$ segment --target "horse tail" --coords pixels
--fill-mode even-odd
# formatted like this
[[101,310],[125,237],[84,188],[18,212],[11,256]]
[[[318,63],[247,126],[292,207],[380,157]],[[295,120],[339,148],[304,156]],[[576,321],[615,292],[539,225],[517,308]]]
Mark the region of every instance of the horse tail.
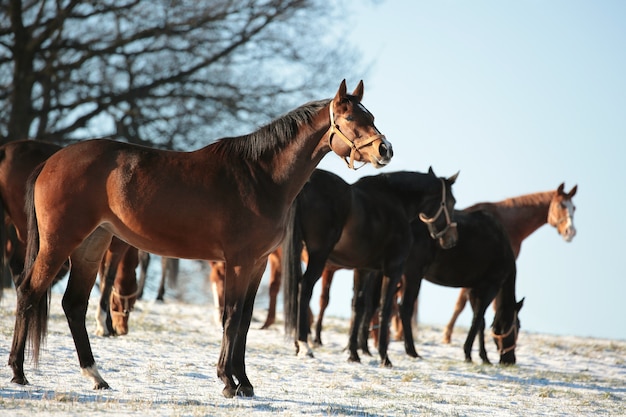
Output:
[[28,320],[24,321],[17,320],[15,332],[19,334],[26,329],[17,329],[17,327],[26,324],[28,328],[27,336],[34,363],[38,363],[40,347],[46,338],[48,321],[50,293],[49,287],[42,296],[37,297],[30,285],[32,274],[33,265],[39,251],[39,233],[37,225],[37,216],[35,210],[34,195],[35,182],[44,165],[40,164],[31,174],[26,185],[25,208],[28,220],[26,256],[24,269],[16,283],[18,294],[17,314],[27,315]]
[[301,256],[303,247],[303,243],[302,233],[298,216],[298,200],[296,199],[289,210],[286,228],[285,237],[282,244],[282,262],[283,302],[285,329],[285,334],[290,335],[294,334],[297,327],[299,285],[302,280],[302,273]]

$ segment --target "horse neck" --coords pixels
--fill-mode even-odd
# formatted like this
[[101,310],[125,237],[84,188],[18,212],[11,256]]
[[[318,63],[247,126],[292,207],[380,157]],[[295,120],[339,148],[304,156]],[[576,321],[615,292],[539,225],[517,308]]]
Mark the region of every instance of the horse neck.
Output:
[[505,229],[508,235],[516,257],[518,256],[522,241],[533,233],[542,226],[547,223],[547,219],[550,205],[554,192],[541,192],[508,199],[494,203],[480,203],[468,208],[472,210],[478,209],[490,212],[496,216]]
[[516,309],[516,301],[515,280],[516,282],[515,272],[512,272],[510,276],[506,278],[495,298],[496,308],[494,323],[503,322],[510,326]]
[[330,128],[329,109],[327,105],[317,115],[309,126],[301,128],[295,138],[280,152],[274,155],[267,163],[273,181],[284,190],[284,197],[290,206],[324,156],[331,151],[329,145],[323,139]]

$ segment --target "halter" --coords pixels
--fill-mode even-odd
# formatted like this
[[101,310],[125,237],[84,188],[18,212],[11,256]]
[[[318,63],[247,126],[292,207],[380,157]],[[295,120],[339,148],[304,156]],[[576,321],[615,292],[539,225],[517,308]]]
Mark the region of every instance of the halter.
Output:
[[553,226],[556,227],[562,223],[563,223],[571,219],[571,217],[569,211],[570,210],[566,210],[567,214],[558,218],[553,214],[551,210],[549,212],[548,219],[548,223]]
[[[515,349],[516,347],[516,343],[518,335],[517,317],[517,313],[514,314],[513,322],[509,330],[505,334],[499,335],[492,331],[492,335],[496,342],[499,352],[501,356]],[[515,343],[511,346],[504,348],[504,339],[511,335],[514,332],[515,339]]]
[[121,295],[115,287],[112,288],[111,296],[117,296],[122,303],[123,310],[122,312],[112,311],[111,312],[112,315],[116,315],[125,317],[129,317],[130,311],[130,299],[134,297],[136,298],[139,292],[139,289],[133,293],[128,295]]
[[[333,135],[337,134],[351,149],[349,162],[347,157],[341,157],[350,169],[358,170],[368,163],[364,162],[358,168],[354,168],[355,154],[365,147],[371,145],[376,139],[383,139],[386,137],[380,133],[369,137],[363,143],[358,146],[344,134],[343,134],[334,120],[333,103],[329,107],[330,120],[329,135],[329,145],[332,150],[332,141]],[[361,106],[366,110],[363,106]]]
[[[424,213],[420,213],[419,216],[420,220],[428,225],[429,227],[430,236],[435,240],[440,238],[446,234],[448,230],[452,227],[456,227],[457,223],[451,221],[451,217],[446,203],[446,192],[445,181],[440,178],[442,185],[442,198],[439,209],[432,218],[428,218]],[[442,213],[444,213],[446,220],[446,225],[443,230],[437,233],[434,232],[434,224]]]

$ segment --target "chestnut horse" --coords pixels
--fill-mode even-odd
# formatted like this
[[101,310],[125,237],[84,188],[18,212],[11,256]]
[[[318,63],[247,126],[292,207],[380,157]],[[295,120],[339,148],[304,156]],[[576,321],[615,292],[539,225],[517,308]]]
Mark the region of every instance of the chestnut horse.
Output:
[[[4,226],[10,225],[14,227],[16,238],[11,241],[11,253],[1,259],[4,265],[8,262],[4,259],[9,259],[11,273],[15,278],[23,271],[26,247],[27,220],[24,205],[28,177],[36,167],[62,148],[55,144],[34,140],[18,140],[0,146],[0,205],[4,212],[5,221]],[[137,261],[132,259],[133,250],[126,256],[129,246],[115,238],[106,254],[107,264],[101,271],[101,283],[109,282],[107,293],[101,285],[101,297],[96,315],[97,325],[96,333],[100,335],[117,334],[127,334],[130,309],[123,310],[124,304],[132,308],[137,295],[129,291],[136,282],[134,269],[137,265]],[[65,263],[53,282],[62,279],[69,269],[69,264]],[[124,298],[126,303],[110,302],[111,297]],[[2,230],[2,243],[7,233]]]
[[[295,333],[296,350],[298,354],[313,356],[307,340],[310,330],[308,309],[313,287],[327,263],[338,268],[364,268],[384,271],[384,289],[381,296],[381,337],[379,343],[379,352],[382,366],[392,366],[387,354],[388,338],[384,336],[391,312],[391,301],[401,277],[412,239],[409,226],[411,221],[419,216],[427,222],[433,238],[443,247],[453,246],[456,240],[456,230],[450,215],[456,203],[450,188],[456,179],[456,175],[448,179],[438,178],[430,168],[428,174],[413,172],[396,172],[364,177],[350,186],[336,175],[317,169],[296,199],[283,246],[283,275],[285,323],[286,334]],[[309,260],[305,273],[301,272],[301,255],[303,244],[307,249]]]
[[[578,190],[576,185],[568,192],[564,191],[564,182],[554,191],[540,192],[507,199],[497,202],[488,202],[478,203],[465,209],[465,211],[472,211],[481,210],[489,212],[497,218],[502,224],[507,233],[516,259],[519,255],[522,242],[529,236],[542,226],[547,223],[556,228],[558,232],[566,242],[571,242],[576,233],[573,220],[575,209],[572,199]],[[444,330],[443,343],[450,343],[451,335],[456,321],[468,301],[469,289],[462,288],[455,305],[453,315]]]
[[167,151],[107,140],[90,140],[70,145],[51,156],[30,183],[26,205],[29,218],[27,266],[17,285],[18,298],[15,329],[9,360],[15,383],[28,384],[23,368],[27,341],[36,364],[41,344],[46,334],[48,291],[53,277],[68,257],[71,261],[70,276],[62,304],[74,340],[82,373],[92,379],[96,389],[109,388],[96,366],[85,325],[88,297],[104,253],[114,235],[143,251],[169,257],[225,261],[225,293],[221,350],[216,373],[224,384],[223,396],[254,396],[254,390],[245,370],[245,347],[255,296],[269,255],[283,240],[288,212],[295,198],[321,159],[331,150],[343,158],[351,169],[356,161],[369,162],[376,167],[387,165],[393,154],[391,145],[374,125],[374,116],[362,106],[363,82],[359,83],[352,95],[348,94],[343,80],[334,98],[308,103],[248,135],[221,139],[201,149],[190,152]]

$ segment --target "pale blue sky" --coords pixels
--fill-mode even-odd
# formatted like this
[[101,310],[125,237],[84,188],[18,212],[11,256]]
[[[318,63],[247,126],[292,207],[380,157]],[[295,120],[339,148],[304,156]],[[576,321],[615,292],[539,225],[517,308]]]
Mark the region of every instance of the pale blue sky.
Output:
[[[376,117],[377,126],[394,145],[395,158],[385,171],[405,170],[426,171],[431,164],[438,175],[447,176],[461,170],[454,192],[460,209],[480,201],[495,201],[532,192],[552,190],[565,181],[567,190],[577,184],[575,225],[578,232],[572,243],[565,243],[552,227],[545,225],[524,242],[518,262],[517,298],[527,297],[521,315],[522,331],[626,339],[626,274],[624,270],[626,223],[623,215],[626,202],[626,1],[538,1],[388,1],[372,4],[355,0],[350,19],[352,42],[360,47],[371,64],[364,77],[365,89],[364,104]],[[450,315],[459,290],[424,284],[420,296],[420,322],[444,325]],[[352,281],[349,272],[338,273],[331,296],[329,314],[348,316]],[[331,153],[321,163],[320,168],[331,170],[353,183],[360,176],[380,173],[369,166],[352,173]],[[472,314],[468,307],[457,323],[468,326]],[[358,79],[348,81],[349,90],[356,86]]]

